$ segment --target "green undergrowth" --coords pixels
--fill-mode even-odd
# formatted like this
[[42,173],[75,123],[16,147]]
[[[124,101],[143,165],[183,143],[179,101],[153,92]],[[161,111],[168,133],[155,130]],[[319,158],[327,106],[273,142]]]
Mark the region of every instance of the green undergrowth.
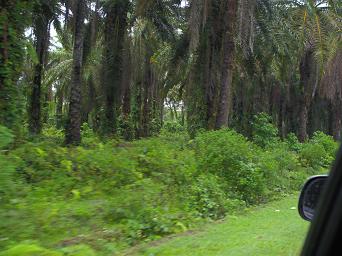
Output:
[[[63,146],[62,132],[47,128],[40,139],[16,141],[9,129],[0,126],[0,205],[0,255],[46,255],[117,255],[127,248],[142,242],[152,241],[167,235],[184,232],[210,220],[222,219],[228,214],[237,214],[250,206],[268,202],[299,190],[304,180],[310,175],[326,172],[334,156],[337,146],[330,136],[318,132],[306,143],[300,144],[292,134],[284,141],[260,132],[254,135],[254,140],[249,140],[231,129],[199,133],[192,141],[184,132],[171,133],[165,130],[157,137],[128,142],[117,139],[108,139],[104,142],[88,130],[83,130],[83,142],[81,146],[68,148]],[[263,135],[268,142],[260,144]]]
[[305,238],[309,223],[300,218],[296,207],[298,196],[289,196],[289,197],[257,207],[252,208],[244,214],[236,216],[229,216],[222,222],[206,225],[199,229],[187,234],[175,236],[162,240],[157,243],[150,243],[135,247],[127,251],[126,255],[135,256],[186,256],[190,255],[199,256],[217,256],[222,255],[243,256],[247,255],[262,256],[295,256],[299,255]]

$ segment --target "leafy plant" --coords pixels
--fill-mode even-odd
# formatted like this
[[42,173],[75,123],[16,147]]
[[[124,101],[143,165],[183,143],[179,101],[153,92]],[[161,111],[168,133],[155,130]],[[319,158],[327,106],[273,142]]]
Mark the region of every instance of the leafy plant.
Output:
[[276,143],[279,141],[278,132],[278,130],[272,122],[272,118],[266,113],[262,112],[254,116],[252,124],[252,136],[254,143],[262,147],[266,147]]

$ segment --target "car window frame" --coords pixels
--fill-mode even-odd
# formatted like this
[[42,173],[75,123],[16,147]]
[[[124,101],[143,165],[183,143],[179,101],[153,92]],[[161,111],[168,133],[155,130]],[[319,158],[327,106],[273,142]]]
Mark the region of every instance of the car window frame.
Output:
[[341,145],[329,176],[321,198],[318,204],[316,213],[311,223],[301,254],[302,256],[323,255],[328,255],[330,254],[336,240],[336,235],[338,234],[340,225],[342,221],[342,149],[342,145]]

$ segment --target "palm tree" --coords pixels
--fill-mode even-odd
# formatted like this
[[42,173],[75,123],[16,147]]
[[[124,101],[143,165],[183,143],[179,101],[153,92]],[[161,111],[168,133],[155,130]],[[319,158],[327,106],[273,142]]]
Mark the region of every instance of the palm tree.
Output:
[[24,31],[30,26],[29,22],[32,12],[32,2],[21,0],[20,1],[8,0],[6,1],[1,1],[0,8],[0,122],[1,124],[16,130],[21,127],[21,115],[23,107],[22,92],[22,87],[17,85],[23,65],[25,53],[24,46],[27,41],[24,35]]
[[117,115],[118,101],[120,93],[120,88],[122,80],[123,62],[123,51],[126,31],[127,29],[127,15],[129,7],[129,1],[110,1],[112,0],[106,2],[104,6],[105,16],[104,42],[103,67],[103,85],[105,93],[105,117],[104,132],[108,134],[115,132]]
[[332,109],[332,121],[331,128],[333,137],[337,140],[341,140],[342,120],[342,67],[342,48],[340,47],[337,51],[336,55],[328,62],[326,66],[326,70],[323,76],[321,84],[321,91],[322,95],[330,101]]
[[296,7],[290,10],[296,19],[293,20],[293,31],[297,29],[300,33],[298,42],[301,47],[299,50],[301,57],[299,68],[300,74],[300,94],[298,120],[298,136],[301,141],[305,141],[308,137],[308,133],[307,129],[308,125],[308,114],[313,100],[316,95],[319,83],[323,73],[326,60],[327,60],[325,49],[329,48],[326,36],[326,32],[330,25],[328,16],[333,13],[327,11],[329,8],[329,1],[325,1],[318,3],[313,0],[308,0],[303,2],[296,2]]
[[41,121],[41,99],[42,83],[44,66],[46,63],[46,58],[48,50],[49,44],[50,25],[53,18],[57,15],[56,10],[56,1],[51,0],[49,1],[39,1],[35,4],[34,9],[34,13],[33,17],[34,21],[35,47],[38,58],[38,63],[34,67],[34,75],[31,95],[30,95],[29,118],[29,130],[31,134],[40,134],[42,126]]
[[65,137],[66,144],[79,144],[81,141],[80,129],[81,127],[81,100],[82,78],[83,50],[84,28],[84,22],[86,9],[86,5],[85,0],[79,0],[77,4],[75,16],[74,41],[73,54],[73,63],[72,72],[71,89],[70,96],[69,111]]
[[237,14],[238,0],[229,0],[223,5],[223,9],[227,9],[224,15],[224,19],[223,28],[224,28],[223,35],[222,52],[223,50],[223,61],[221,65],[220,97],[219,100],[218,111],[216,119],[216,128],[228,127],[229,108],[229,104],[231,100],[233,76],[233,63],[235,51],[234,40],[235,28],[237,21]]

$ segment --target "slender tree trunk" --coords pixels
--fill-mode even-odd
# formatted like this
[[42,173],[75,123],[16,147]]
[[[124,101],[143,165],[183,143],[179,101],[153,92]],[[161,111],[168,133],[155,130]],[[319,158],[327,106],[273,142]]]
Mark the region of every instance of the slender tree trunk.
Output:
[[316,89],[317,77],[317,73],[316,64],[314,60],[312,45],[308,45],[306,49],[300,64],[300,82],[302,87],[301,92],[299,103],[299,138],[301,142],[305,141],[308,137],[307,127],[308,125],[308,110],[310,106]]
[[95,9],[92,16],[92,20],[90,26],[91,24],[91,34],[90,39],[92,48],[93,46],[94,48],[96,44],[97,34],[98,36],[98,31],[99,13],[99,0],[97,0],[95,5]]
[[302,87],[302,92],[301,97],[299,101],[299,132],[298,136],[300,141],[303,142],[308,138],[308,134],[307,130],[308,126],[308,108],[310,105],[310,96],[312,95],[309,95],[311,84],[311,78],[313,74],[312,65],[312,55],[313,53],[311,48],[307,48],[305,52],[301,62],[300,65],[300,79]]
[[0,39],[0,71],[1,69],[0,76],[0,124],[5,125],[9,125],[7,124],[8,112],[8,104],[10,104],[6,90],[9,85],[8,83],[10,78],[8,72],[9,74],[8,60],[9,56],[8,55],[9,48],[8,35],[8,13],[4,6],[0,13],[0,34],[1,32]]
[[131,67],[132,67],[130,50],[131,44],[130,40],[128,36],[126,36],[125,43],[123,62],[123,67],[124,67],[122,75],[123,80],[122,78],[121,90],[122,94],[120,98],[122,99],[121,102],[121,107],[123,123],[122,123],[124,132],[123,137],[124,135],[125,140],[132,140],[134,136],[133,125],[131,113],[131,82],[132,72]]
[[211,38],[207,40],[204,53],[204,57],[205,57],[203,65],[204,67],[204,73],[203,82],[205,86],[205,91],[206,113],[206,118],[205,122],[206,128],[207,129],[209,130],[214,129],[215,123],[215,103],[216,89],[213,77],[214,75],[212,74],[213,70],[213,65],[214,59],[212,55],[214,54],[213,52],[213,48],[212,43],[213,39],[210,37]]
[[135,112],[136,110],[135,117],[135,131],[136,137],[137,139],[141,137],[142,135],[142,126],[141,128],[142,119],[142,83],[140,82],[137,83],[136,94],[136,98],[135,103],[136,101]]
[[67,29],[68,28],[69,18],[70,5],[69,0],[65,0],[65,8],[64,23],[64,29]]
[[285,85],[285,87],[280,93],[280,102],[279,106],[278,123],[278,128],[282,139],[283,137],[283,140],[286,136],[286,118],[287,100],[287,91],[288,85]]
[[125,140],[132,140],[133,138],[133,134],[131,116],[130,117],[131,111],[131,92],[129,83],[127,83],[127,87],[125,89],[122,101],[123,101],[122,106],[122,113],[124,124],[124,128],[123,126],[124,130],[125,128],[124,135]]
[[184,104],[182,104],[181,107],[181,125],[184,126],[185,124],[185,117]]
[[230,95],[232,92],[232,81],[234,50],[235,50],[234,43],[234,30],[237,18],[237,14],[238,0],[227,0],[226,8],[228,8],[225,19],[224,29],[223,48],[223,61],[221,69],[220,93],[220,97],[217,116],[216,121],[216,129],[223,127],[228,127],[229,109],[229,103]]
[[151,109],[151,101],[150,94],[152,79],[152,73],[150,61],[150,57],[149,56],[146,58],[145,69],[144,87],[143,106],[142,124],[141,126],[143,129],[143,137],[148,137],[150,133],[149,125],[150,121]]
[[171,101],[169,101],[169,105],[168,103],[170,114],[171,120],[174,121],[175,117],[172,106]]
[[40,133],[42,128],[41,117],[42,113],[41,104],[41,96],[43,73],[45,61],[45,57],[48,49],[49,31],[49,22],[46,16],[38,17],[35,23],[36,48],[36,52],[38,57],[38,62],[34,68],[34,74],[33,85],[30,99],[29,116],[29,129],[30,133],[34,135]]
[[305,103],[301,103],[300,107],[299,118],[299,127],[298,136],[300,141],[303,142],[308,138],[307,128],[308,118],[308,112],[307,107]]
[[341,133],[342,125],[341,121],[342,115],[342,101],[337,99],[334,103],[332,107],[333,112],[332,119],[332,131],[334,139],[339,141],[341,138]]
[[64,94],[62,89],[58,89],[58,91],[56,97],[56,125],[57,129],[61,129],[63,126],[63,110]]
[[[48,87],[43,89],[45,90],[45,93],[43,99],[43,107],[42,112],[43,110],[43,121],[42,119],[43,124],[47,123],[49,119],[49,103],[52,102],[52,96],[53,94],[52,89],[52,85],[48,85]],[[49,21],[48,27],[48,31],[47,40],[45,40],[45,44],[47,44],[44,46],[46,50],[45,52],[43,68],[45,71],[47,64],[48,66],[49,51],[48,51],[50,44],[50,36],[51,22]]]
[[124,92],[123,99],[122,112],[124,117],[125,117],[128,121],[131,110],[130,102],[131,102],[130,98],[131,96],[131,92],[129,82],[126,87]]
[[[6,66],[8,62],[8,19],[7,12],[5,8],[3,8],[0,13],[2,19],[4,19],[1,25],[2,25],[0,45],[0,52],[1,68],[6,70]],[[0,92],[5,88],[6,72],[1,72],[0,75]]]
[[86,7],[85,0],[79,0],[77,4],[75,28],[74,37],[73,60],[73,65],[71,86],[70,99],[68,119],[66,130],[66,144],[79,144],[81,141],[80,129],[81,125],[81,99],[82,77],[82,63],[83,45],[84,29],[85,9]]
[[178,120],[178,115],[177,111],[177,107],[173,102],[173,107],[175,115],[175,118],[177,122]]

